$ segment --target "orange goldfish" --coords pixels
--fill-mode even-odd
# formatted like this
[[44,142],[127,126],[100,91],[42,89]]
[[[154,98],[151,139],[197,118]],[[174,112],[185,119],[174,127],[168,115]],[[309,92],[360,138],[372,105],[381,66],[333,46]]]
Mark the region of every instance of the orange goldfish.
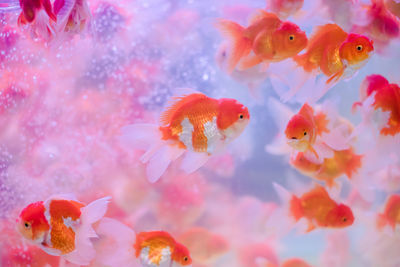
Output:
[[384,212],[378,215],[377,221],[377,225],[378,229],[381,229],[387,225],[390,225],[395,231],[396,224],[400,223],[400,195],[391,195],[388,199],[385,206]]
[[[305,33],[296,25],[288,21],[283,22],[274,14],[260,10],[252,19],[249,26],[246,28],[232,21],[220,19],[216,26],[224,36],[231,40],[231,54],[228,63],[228,72],[231,73],[235,68],[239,62],[243,59],[240,66],[241,69],[246,69],[254,66],[262,62],[277,62],[295,56],[307,46],[307,38]],[[253,51],[254,55],[249,54]]]
[[338,204],[332,199],[330,197],[327,191],[320,185],[316,185],[315,188],[299,197],[292,195],[289,206],[290,213],[294,218],[297,221],[304,217],[308,220],[308,226],[307,233],[317,227],[343,228],[352,225],[354,221],[354,217],[350,208],[343,204]]
[[50,255],[61,256],[73,263],[81,265],[88,265],[95,255],[95,251],[89,238],[96,237],[91,225],[101,219],[104,215],[106,211],[108,202],[110,198],[106,197],[95,201],[86,206],[70,197],[61,197],[53,196],[44,202],[41,201],[30,204],[22,210],[17,221],[17,227],[22,236],[32,242]]
[[376,110],[380,109],[384,112],[389,112],[390,115],[387,121],[381,129],[380,132],[383,135],[390,135],[394,136],[400,132],[400,87],[396,84],[389,84],[387,79],[380,75],[370,75],[365,78],[361,87],[360,88],[360,97],[362,102],[357,102],[353,104],[353,108],[356,108],[358,106],[365,106],[366,110],[362,110],[364,114],[368,114],[371,109]]
[[294,57],[294,60],[307,72],[311,72],[318,69],[329,78],[325,83],[329,83],[334,80],[337,81],[342,78],[349,78],[366,63],[374,49],[372,41],[365,36],[352,33],[349,34],[345,32],[336,24],[327,24],[319,27],[318,26],[316,31],[311,37],[308,43],[305,53]]
[[328,121],[325,114],[321,112],[314,115],[314,111],[312,107],[306,103],[302,107],[298,113],[291,118],[287,125],[285,130],[285,134],[287,139],[287,143],[292,147],[299,151],[304,152],[309,151],[313,153],[317,158],[319,158],[318,154],[315,150],[313,146],[315,145],[317,136],[321,136],[324,132],[328,133],[330,132],[327,128]]
[[298,153],[295,159],[291,159],[290,163],[297,169],[304,174],[321,181],[325,181],[329,188],[335,184],[334,180],[339,177],[345,174],[350,179],[354,173],[358,171],[362,164],[362,156],[355,154],[352,148],[348,149],[339,151],[334,151],[334,156],[331,158],[325,158],[323,164],[317,164],[307,159],[304,155],[304,153]]
[[267,264],[266,267],[276,267],[280,266],[283,267],[312,267],[304,261],[304,260],[296,258],[294,258],[285,261],[279,265],[274,264],[270,263]]
[[192,261],[189,251],[185,246],[175,241],[175,240],[169,233],[162,231],[154,231],[150,232],[141,232],[136,235],[136,241],[134,245],[135,253],[136,258],[140,259],[142,265],[147,267],[160,266],[166,263],[171,264],[167,266],[170,266],[174,263],[178,264],[181,266],[186,266],[191,265]]
[[385,0],[385,2],[384,2],[387,9],[393,14],[399,18],[400,18],[400,2],[397,0]]
[[178,158],[186,151],[186,154],[181,166],[186,173],[192,173],[205,164],[211,154],[221,151],[224,147],[239,136],[249,123],[250,115],[247,107],[233,99],[221,98],[223,99],[214,99],[200,93],[195,93],[175,98],[171,106],[164,111],[161,116],[161,126],[145,124],[146,125],[131,125],[123,129],[123,138],[137,147],[144,146],[147,151],[141,158],[142,163],[147,163],[147,177],[150,182],[154,182],[158,180],[166,170],[170,163]]
[[294,14],[302,8],[304,3],[304,0],[267,0],[267,9],[276,14],[281,18],[286,18]]

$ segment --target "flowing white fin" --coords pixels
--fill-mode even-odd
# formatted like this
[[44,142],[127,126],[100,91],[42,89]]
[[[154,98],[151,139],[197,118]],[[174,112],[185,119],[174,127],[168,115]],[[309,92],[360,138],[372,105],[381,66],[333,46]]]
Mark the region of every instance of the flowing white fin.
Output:
[[189,174],[194,172],[204,165],[208,160],[210,156],[206,153],[201,153],[197,152],[187,151],[182,161],[181,165],[181,169],[184,171]]
[[57,27],[59,30],[64,28],[68,21],[69,15],[70,17],[71,12],[76,4],[76,0],[55,0],[53,5],[54,9],[54,12],[57,17]]
[[74,251],[70,253],[62,256],[67,260],[73,263],[83,265],[87,265],[95,258],[96,252],[90,239],[98,236],[92,227],[92,224],[98,221],[105,215],[109,201],[112,197],[105,197],[100,199],[99,199],[92,202],[86,206],[81,208],[81,224],[76,230],[75,243],[76,247]]
[[112,267],[118,267],[122,266],[131,267],[136,266],[138,261],[135,257],[135,251],[133,245],[135,242],[136,236],[133,230],[119,221],[106,217],[101,219],[99,223],[95,228],[96,232],[100,239],[95,243],[96,255],[96,260],[99,264]]

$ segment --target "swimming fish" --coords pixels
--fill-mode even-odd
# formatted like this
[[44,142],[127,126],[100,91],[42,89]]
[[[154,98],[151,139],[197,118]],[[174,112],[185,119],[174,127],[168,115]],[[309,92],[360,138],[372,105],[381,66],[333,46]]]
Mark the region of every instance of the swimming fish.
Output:
[[389,81],[384,77],[380,75],[369,75],[364,80],[360,88],[360,98],[361,102],[356,102],[352,105],[355,110],[358,106],[362,107],[361,111],[366,122],[371,121],[373,113],[379,110],[383,112],[388,112],[389,114],[387,121],[377,122],[381,125],[380,130],[380,134],[385,136],[389,135],[394,136],[400,132],[400,87],[396,84],[389,84]]
[[306,218],[308,222],[308,226],[307,233],[318,227],[343,228],[352,225],[354,221],[354,216],[350,207],[340,203],[335,202],[329,195],[323,186],[317,185],[310,191],[305,193],[300,197],[295,196],[279,185],[274,183],[274,187],[281,199],[288,202],[289,215],[294,218],[296,222],[302,218]]
[[352,33],[346,33],[337,24],[327,24],[322,26],[318,26],[316,30],[309,40],[305,54],[295,56],[294,59],[300,67],[301,67],[307,72],[311,72],[315,70],[319,70],[325,75],[329,77],[326,83],[337,81],[342,78],[349,78],[366,63],[374,49],[372,41],[365,36]]
[[92,228],[92,224],[100,220],[105,214],[110,197],[104,197],[86,205],[69,196],[53,196],[45,201],[41,201],[30,204],[22,210],[17,221],[17,227],[22,236],[32,242],[50,255],[61,256],[72,263],[83,265],[87,265],[95,256],[95,251],[90,239],[97,236]]
[[400,18],[400,2],[397,0],[385,0],[384,3],[386,7],[391,13],[399,18]]
[[254,66],[262,62],[268,63],[280,61],[295,56],[307,46],[307,38],[305,33],[296,25],[288,21],[283,22],[274,14],[259,10],[250,21],[250,25],[246,28],[232,21],[221,19],[217,22],[216,27],[220,30],[223,35],[231,41],[231,53],[228,63],[228,71],[230,74],[241,60],[240,69],[246,69]]
[[123,132],[122,141],[139,148],[141,146],[148,151],[141,158],[141,163],[147,163],[146,171],[149,182],[156,182],[163,174],[171,162],[175,160],[185,153],[181,167],[187,173],[192,173],[205,164],[211,154],[222,151],[228,144],[239,136],[243,132],[250,120],[250,115],[248,109],[244,105],[233,99],[224,98],[218,99],[211,98],[201,93],[195,93],[179,97],[175,97],[171,105],[161,115],[160,120],[161,126],[146,124],[136,124],[124,127]]
[[328,133],[330,132],[327,128],[328,121],[326,116],[327,115],[321,112],[314,115],[314,111],[312,107],[306,103],[305,103],[296,115],[293,116],[288,123],[285,130],[285,134],[287,139],[287,143],[292,147],[299,151],[304,152],[310,150],[317,158],[319,157],[313,146],[315,144],[317,135],[321,135],[325,132]]
[[352,147],[348,149],[339,151],[334,151],[334,156],[331,158],[325,158],[322,164],[317,164],[307,159],[302,152],[298,153],[295,158],[292,158],[289,163],[302,173],[312,178],[326,182],[327,187],[332,187],[335,183],[335,179],[345,174],[349,179],[361,168],[362,164],[362,160],[363,156],[355,153]]
[[285,19],[290,16],[294,14],[302,8],[304,3],[304,0],[267,0],[267,10],[269,10],[279,16],[280,18]]
[[385,207],[383,213],[378,214],[377,221],[377,229],[381,229],[387,225],[391,226],[395,231],[396,224],[400,223],[400,195],[391,195],[386,202]]
[[183,245],[175,241],[175,239],[168,233],[164,231],[153,231],[151,232],[141,232],[136,235],[136,241],[134,245],[134,248],[136,252],[135,256],[140,259],[142,265],[146,267],[165,266],[170,266],[174,263],[178,264],[181,266],[187,266],[191,265],[192,261],[189,250]]

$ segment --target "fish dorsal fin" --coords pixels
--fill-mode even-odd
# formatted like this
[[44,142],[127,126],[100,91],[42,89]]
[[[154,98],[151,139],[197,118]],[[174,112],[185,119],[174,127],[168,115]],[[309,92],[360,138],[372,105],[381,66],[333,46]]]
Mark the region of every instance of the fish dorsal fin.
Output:
[[170,124],[172,118],[176,112],[177,111],[185,105],[193,101],[201,99],[205,99],[209,97],[201,93],[195,93],[193,94],[176,97],[172,97],[174,98],[170,101],[169,105],[161,115],[160,118],[160,123],[164,126],[166,126]]
[[310,193],[317,194],[321,196],[322,196],[330,198],[330,197],[328,193],[324,187],[318,184],[316,184],[314,188],[314,189],[311,190]]
[[280,20],[276,14],[268,12],[264,10],[260,9],[258,9],[254,14],[250,16],[249,20],[249,24],[252,24],[263,19],[267,19],[268,18],[273,19]]
[[301,108],[298,113],[311,121],[313,121],[314,110],[313,109],[308,103],[305,103]]
[[336,24],[324,24],[326,25],[318,26],[316,27],[315,31],[314,31],[309,39],[310,40],[311,40],[327,33],[328,32],[336,32],[341,35],[346,34],[347,36],[347,33],[341,28]]

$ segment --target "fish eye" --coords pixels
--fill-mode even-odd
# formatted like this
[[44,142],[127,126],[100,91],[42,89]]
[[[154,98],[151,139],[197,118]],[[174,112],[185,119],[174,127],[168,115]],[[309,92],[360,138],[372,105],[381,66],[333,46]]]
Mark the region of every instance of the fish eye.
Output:
[[296,137],[292,137],[291,139],[296,140],[297,138]]
[[30,228],[30,223],[26,222],[24,224],[25,228]]
[[185,262],[188,261],[188,257],[186,255],[183,259]]
[[307,132],[304,132],[304,136],[308,135],[307,134]]
[[239,114],[239,119],[243,119],[244,117],[244,115],[243,114]]
[[346,222],[347,220],[346,216],[345,218],[344,216],[342,219],[343,222]]
[[356,48],[358,51],[362,51],[363,47],[362,45],[357,45]]
[[289,35],[289,40],[292,41],[293,41],[295,37],[293,36],[295,35]]

